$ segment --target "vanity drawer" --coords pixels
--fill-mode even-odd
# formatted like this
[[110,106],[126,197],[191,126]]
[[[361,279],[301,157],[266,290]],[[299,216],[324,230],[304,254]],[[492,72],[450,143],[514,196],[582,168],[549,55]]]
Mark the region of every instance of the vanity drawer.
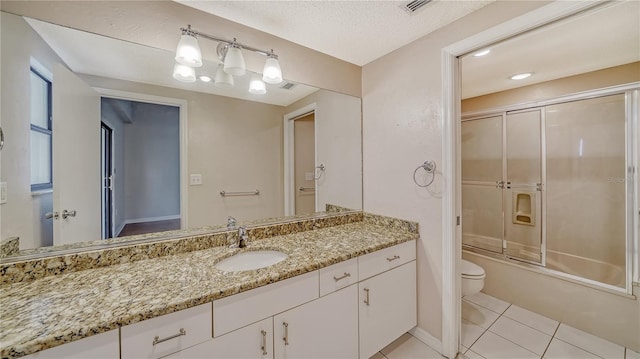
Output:
[[385,271],[399,266],[416,258],[415,240],[411,240],[382,250],[367,254],[358,258],[358,266],[359,280],[363,280]]
[[234,330],[297,306],[308,302],[319,297],[319,291],[318,270],[244,292],[213,301],[213,335],[217,337]]
[[212,306],[210,302],[199,306],[125,326],[121,328],[121,358],[157,358],[177,352],[183,349],[203,342],[212,338]]
[[323,296],[337,290],[358,282],[358,265],[356,257],[352,259],[323,268],[319,270],[320,280],[320,296]]

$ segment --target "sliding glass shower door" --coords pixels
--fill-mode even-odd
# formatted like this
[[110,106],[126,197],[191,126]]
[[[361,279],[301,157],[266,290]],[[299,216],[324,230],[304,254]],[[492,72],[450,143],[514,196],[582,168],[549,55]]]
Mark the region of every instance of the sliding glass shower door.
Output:
[[544,265],[542,226],[542,142],[541,135],[542,113],[540,109],[504,113],[496,116],[476,118],[462,122],[462,172],[463,244],[506,255],[512,258]]

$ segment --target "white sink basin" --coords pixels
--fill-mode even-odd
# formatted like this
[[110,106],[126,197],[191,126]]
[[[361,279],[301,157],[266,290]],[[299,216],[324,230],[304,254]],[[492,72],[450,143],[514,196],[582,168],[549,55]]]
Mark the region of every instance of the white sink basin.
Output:
[[249,251],[236,254],[230,257],[226,258],[215,264],[215,268],[225,271],[240,271],[253,270],[270,266],[280,262],[287,258],[287,254],[273,250],[260,250],[258,251]]

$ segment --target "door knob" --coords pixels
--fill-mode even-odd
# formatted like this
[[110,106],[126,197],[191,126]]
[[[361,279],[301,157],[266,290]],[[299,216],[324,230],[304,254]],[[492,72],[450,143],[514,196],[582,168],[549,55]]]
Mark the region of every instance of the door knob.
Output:
[[67,219],[69,217],[75,217],[76,215],[76,210],[69,211],[65,209],[65,210],[62,211],[61,215],[63,219]]

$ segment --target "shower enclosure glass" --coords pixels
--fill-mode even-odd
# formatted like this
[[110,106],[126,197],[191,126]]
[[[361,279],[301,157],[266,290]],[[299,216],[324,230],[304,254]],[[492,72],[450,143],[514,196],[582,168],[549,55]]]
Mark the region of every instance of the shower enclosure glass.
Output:
[[629,124],[626,118],[629,94],[621,93],[614,95],[590,96],[548,102],[524,109],[497,112],[479,117],[465,118],[462,124],[462,183],[463,245],[509,258],[538,265],[576,277],[620,288],[626,288],[626,249],[628,236],[627,213],[631,209],[626,176],[629,142],[627,138]]

